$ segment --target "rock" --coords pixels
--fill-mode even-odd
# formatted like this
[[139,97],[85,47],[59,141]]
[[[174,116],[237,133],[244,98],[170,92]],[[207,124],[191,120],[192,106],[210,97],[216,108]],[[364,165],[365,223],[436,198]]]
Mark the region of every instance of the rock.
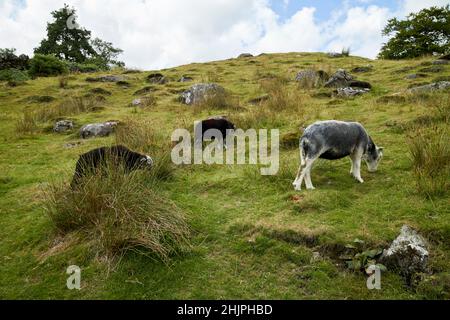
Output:
[[421,72],[430,73],[436,73],[441,72],[445,69],[441,66],[440,66],[436,65],[438,66],[433,66],[421,69],[422,70],[418,70]]
[[427,77],[427,75],[423,73],[417,73],[413,74],[410,74],[405,77],[405,79],[411,80],[412,79],[422,78]]
[[59,120],[61,121],[57,121],[54,126],[53,131],[59,133],[65,132],[69,130],[72,130],[74,126],[73,121],[69,120]]
[[362,66],[353,68],[351,71],[351,72],[356,73],[362,73],[369,72],[373,70],[373,66],[372,65],[368,65],[366,66]]
[[225,92],[224,88],[214,83],[208,83],[204,84],[195,84],[189,89],[181,93],[180,98],[181,102],[185,104],[190,105],[198,103],[205,99],[209,95],[213,95],[216,93]]
[[86,78],[86,81],[89,82],[116,82],[123,81],[126,79],[122,76],[108,75],[107,76],[91,77]]
[[330,52],[329,54],[328,52],[328,56],[331,58],[337,58],[345,56],[341,53],[334,52]]
[[147,81],[154,84],[164,84],[168,81],[167,80],[161,73],[152,73],[147,76]]
[[193,81],[193,78],[188,76],[184,76],[184,75],[180,78],[179,82],[188,82]]
[[239,55],[238,58],[249,58],[253,57],[253,55],[249,53],[243,53]]
[[109,122],[102,123],[98,123],[88,124],[84,126],[80,129],[80,134],[81,138],[85,139],[93,137],[102,137],[109,136],[114,130],[118,123],[117,121],[107,121]]
[[438,81],[440,82],[436,82],[429,84],[423,85],[415,87],[409,89],[408,92],[412,93],[421,92],[428,92],[438,90],[443,90],[449,88],[450,88],[450,81]]
[[327,87],[333,87],[337,88],[339,87],[343,88],[344,87],[348,87],[351,80],[353,80],[353,77],[343,69],[339,69],[333,74],[325,84],[324,86]]
[[306,86],[306,85],[311,84],[309,85],[315,87],[324,83],[329,80],[329,76],[325,71],[321,70],[317,71],[315,70],[310,69],[306,70],[303,70],[298,73],[295,79],[297,81]]
[[432,64],[435,65],[445,65],[449,64],[449,61],[447,60],[440,59],[433,61]]
[[399,271],[403,275],[409,278],[416,272],[425,272],[427,269],[428,258],[429,254],[428,245],[425,239],[421,236],[413,229],[406,225],[404,225],[401,229],[400,235],[394,240],[388,249],[383,251],[380,262],[389,268],[392,268]]
[[345,87],[343,88],[338,88],[336,91],[336,95],[339,97],[346,97],[344,98],[352,97],[364,94],[370,91],[370,89],[366,88],[359,88]]

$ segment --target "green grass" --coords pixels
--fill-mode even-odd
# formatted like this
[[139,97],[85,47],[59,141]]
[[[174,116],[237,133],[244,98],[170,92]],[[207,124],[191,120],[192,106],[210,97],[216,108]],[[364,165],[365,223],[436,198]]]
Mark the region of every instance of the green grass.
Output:
[[[148,87],[147,72],[126,74],[127,88],[111,83],[91,84],[85,81],[86,75],[71,75],[70,80],[61,87],[58,78],[40,78],[14,88],[0,82],[0,246],[0,298],[125,299],[214,299],[220,298],[285,299],[419,299],[448,298],[448,283],[450,268],[450,219],[448,191],[431,199],[418,191],[407,141],[412,128],[437,126],[448,133],[448,110],[435,105],[448,96],[447,92],[386,102],[381,98],[400,91],[421,80],[403,80],[407,74],[417,72],[428,58],[403,61],[384,61],[350,57],[331,59],[325,54],[305,53],[264,55],[247,60],[237,59],[187,65],[161,71],[171,81],[163,85],[152,85],[151,92],[156,102],[149,108],[130,108],[136,91]],[[297,148],[281,148],[280,173],[272,177],[259,176],[256,166],[184,166],[175,169],[171,177],[158,182],[158,192],[176,205],[186,216],[192,231],[192,250],[172,256],[168,263],[134,252],[125,254],[113,270],[92,252],[88,243],[76,241],[70,236],[60,237],[44,209],[44,192],[50,184],[70,181],[78,155],[93,148],[114,143],[115,137],[86,140],[74,148],[65,148],[64,144],[80,141],[76,133],[83,124],[108,120],[141,121],[158,133],[159,139],[167,139],[175,128],[185,127],[191,131],[194,120],[219,114],[227,115],[243,126],[280,128],[280,136],[298,132],[299,128],[317,120],[329,119],[354,120],[363,123],[377,144],[385,147],[385,155],[376,174],[361,170],[365,184],[357,184],[349,175],[350,160],[319,161],[312,171],[312,179],[317,190],[296,192],[291,188],[299,160]],[[369,291],[366,287],[366,276],[361,272],[353,272],[338,264],[335,255],[343,246],[357,238],[364,240],[368,248],[385,247],[396,237],[401,226],[407,222],[431,241],[430,267],[433,272],[416,288],[408,288],[400,276],[392,272],[382,273],[382,291]],[[293,80],[298,70],[314,68],[333,72],[339,68],[351,69],[366,64],[373,64],[373,71],[357,74],[358,79],[371,82],[374,88],[368,95],[348,100],[340,100],[316,95],[324,89],[301,89]],[[195,82],[214,81],[223,86],[239,103],[240,109],[193,108],[179,103],[176,94],[193,84],[174,82],[185,74],[193,77]],[[52,134],[53,117],[61,115],[56,110],[74,97],[83,97],[94,90],[108,93],[98,110],[70,105],[64,111],[75,123],[75,131],[65,134]],[[284,79],[282,95],[257,105],[247,103],[250,99],[267,94],[271,89],[260,80],[277,78]],[[71,291],[66,288],[66,268],[74,263],[82,268],[82,291]],[[145,151],[152,154],[153,138],[138,128],[133,137],[122,135],[121,141],[138,146],[147,143]],[[32,122],[21,131],[17,125],[25,113],[46,109],[52,114]],[[31,103],[26,97],[53,96],[55,101]],[[445,71],[438,76],[450,76],[450,69],[444,65]],[[275,101],[285,101],[287,106],[276,105]],[[314,260],[315,252],[320,252],[320,258]],[[401,71],[412,65],[413,70]]]

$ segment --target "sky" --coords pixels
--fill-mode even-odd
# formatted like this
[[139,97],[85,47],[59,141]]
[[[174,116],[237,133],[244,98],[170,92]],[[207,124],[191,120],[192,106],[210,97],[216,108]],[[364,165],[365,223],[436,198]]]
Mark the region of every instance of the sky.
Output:
[[439,6],[450,4],[449,0],[261,0],[0,0],[0,48],[16,48],[18,53],[33,54],[33,50],[46,35],[46,23],[51,20],[50,12],[60,8],[66,3],[77,9],[77,22],[92,32],[92,36],[111,42],[125,52],[119,57],[128,67],[149,70],[159,69],[197,62],[227,59],[245,52],[253,54],[287,52],[340,52],[342,48],[350,48],[352,54],[374,59],[387,39],[382,37],[381,32],[388,19],[394,17],[403,18],[408,14],[434,5]]

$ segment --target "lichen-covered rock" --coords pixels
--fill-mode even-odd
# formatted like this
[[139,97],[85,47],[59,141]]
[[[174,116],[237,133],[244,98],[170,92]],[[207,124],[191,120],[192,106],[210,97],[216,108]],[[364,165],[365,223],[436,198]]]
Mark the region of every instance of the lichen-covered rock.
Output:
[[409,277],[415,273],[420,272],[426,272],[429,254],[428,244],[425,239],[413,229],[406,225],[401,228],[401,233],[392,243],[388,249],[384,250],[380,260],[381,263],[388,267],[399,271],[403,275]]
[[180,98],[181,102],[188,105],[196,104],[201,102],[209,96],[219,93],[223,93],[225,92],[224,88],[214,83],[203,83],[201,84],[195,84],[189,89],[181,93]]
[[118,122],[116,121],[107,121],[109,122],[102,123],[98,123],[88,124],[84,126],[80,129],[80,137],[84,139],[85,139],[93,137],[102,137],[109,136],[112,132],[113,134],[114,130],[118,124]]
[[343,97],[345,98],[352,97],[364,94],[370,91],[370,89],[366,88],[360,88],[346,87],[344,88],[338,88],[336,91],[336,95],[339,97]]
[[308,84],[314,87],[315,87],[324,83],[329,80],[329,76],[325,71],[321,70],[316,71],[316,70],[309,69],[307,70],[303,70],[298,73],[295,79],[297,81],[301,83],[302,84],[306,85]]
[[339,69],[333,74],[325,84],[324,86],[327,87],[331,87],[340,88],[349,87],[349,82],[353,80],[353,78],[348,72],[343,69]]
[[74,126],[73,121],[69,120],[60,120],[55,123],[53,130],[54,132],[61,133],[65,132],[69,130],[72,130]]
[[408,92],[412,93],[423,92],[427,92],[439,90],[443,90],[449,88],[450,88],[450,81],[439,81],[433,83],[415,87],[409,89]]
[[114,82],[125,81],[125,78],[122,76],[110,75],[106,75],[108,76],[90,77],[86,78],[86,81],[89,82]]

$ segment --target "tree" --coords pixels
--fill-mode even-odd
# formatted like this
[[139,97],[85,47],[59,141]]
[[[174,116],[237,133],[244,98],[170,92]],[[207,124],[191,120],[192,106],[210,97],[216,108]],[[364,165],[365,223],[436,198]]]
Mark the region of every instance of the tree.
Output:
[[112,43],[104,41],[98,38],[96,38],[90,42],[96,53],[96,57],[93,58],[93,63],[103,68],[107,68],[111,65],[114,65],[122,67],[125,65],[123,62],[116,60],[119,55],[124,51],[118,48],[114,48]]
[[52,54],[62,60],[66,60],[72,62],[83,63],[96,53],[90,43],[91,32],[76,25],[76,11],[65,3],[64,7],[51,13],[55,20],[47,24],[47,38],[42,40],[39,47],[33,51],[37,54],[43,54],[47,55]]
[[108,69],[110,65],[117,65],[124,66],[123,62],[117,61],[116,58],[123,50],[113,47],[112,43],[96,38],[91,41],[91,31],[85,29],[78,25],[76,21],[76,10],[65,4],[64,7],[51,13],[55,21],[47,23],[47,37],[41,41],[40,46],[34,49],[35,54],[53,55],[62,60],[77,63],[93,63],[104,69]]
[[0,49],[0,70],[10,69],[14,69],[23,70],[27,69],[29,61],[29,57],[26,55],[22,54],[18,56],[16,54],[16,49],[10,49],[6,48],[4,49]]
[[379,54],[379,58],[388,59],[397,59],[412,58],[434,53],[448,53],[450,50],[450,5],[443,7],[433,7],[414,13],[409,14],[405,20],[399,20],[396,18],[390,19],[381,33],[385,36],[393,36],[388,42],[383,45]]

